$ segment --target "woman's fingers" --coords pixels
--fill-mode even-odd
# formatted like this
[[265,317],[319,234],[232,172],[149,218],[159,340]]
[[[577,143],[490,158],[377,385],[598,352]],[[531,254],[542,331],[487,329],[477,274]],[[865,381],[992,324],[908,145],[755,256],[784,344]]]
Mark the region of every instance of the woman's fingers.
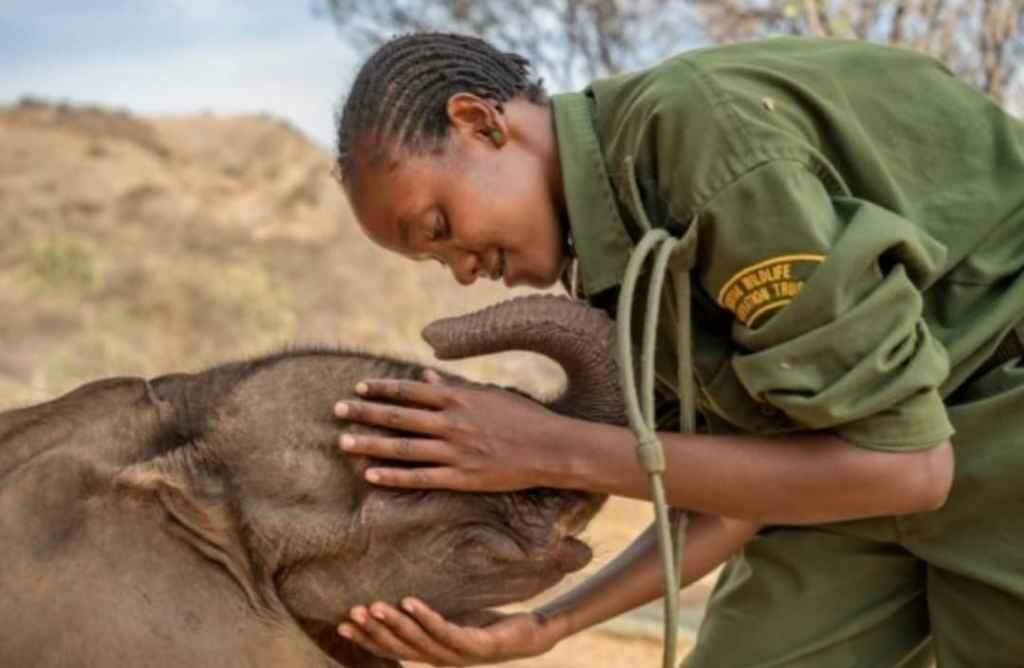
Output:
[[419,651],[421,656],[428,657],[429,662],[455,666],[464,665],[464,657],[430,636],[414,618],[385,604],[377,604],[371,606],[371,611],[380,623],[386,624],[391,633],[403,642]]
[[338,625],[337,632],[346,639],[350,640],[372,653],[380,657],[392,659],[404,658],[393,654],[383,647],[379,646],[359,625],[352,622],[344,622]]
[[[409,437],[394,437],[345,433],[339,439],[341,449],[347,453],[367,456],[376,459],[441,464],[449,464],[455,460],[452,446],[444,441]],[[418,489],[456,489],[474,492],[477,488],[472,478],[460,469],[449,466],[391,467],[377,465],[365,469],[364,476],[369,482],[379,485],[401,488]]]
[[341,449],[350,454],[357,454],[375,458],[417,462],[449,463],[452,459],[451,446],[441,440],[399,436],[390,436],[344,433],[338,438]]
[[373,425],[393,430],[424,434],[439,435],[445,431],[448,421],[435,411],[356,400],[338,401],[335,407],[335,414],[341,419]]
[[479,485],[474,483],[471,477],[462,472],[458,469],[449,467],[428,467],[398,468],[374,466],[365,471],[365,478],[373,484],[397,488],[418,489],[445,489],[465,491],[479,491]]
[[497,614],[494,623],[484,627],[459,626],[448,621],[420,600],[407,596],[398,609],[379,601],[368,608],[358,605],[351,611],[351,620],[339,625],[338,632],[378,654],[406,660],[424,661],[436,665],[464,666],[503,661],[510,659],[536,655],[548,649],[554,643],[544,643],[537,634],[537,618],[528,613],[519,613],[509,616]]
[[465,656],[488,656],[494,651],[486,631],[482,632],[478,629],[469,629],[453,624],[440,615],[425,604],[415,599],[408,598],[403,601],[402,607],[413,616],[417,623],[439,642],[455,650]]
[[[350,613],[352,621],[339,625],[339,633],[357,642],[379,656],[409,660],[421,660],[425,658],[416,649],[393,634],[385,622],[378,619],[366,608],[362,606],[356,606]],[[374,604],[378,606],[383,604]]]
[[[424,382],[410,380],[390,379],[364,379],[355,386],[356,393],[362,397],[392,402],[414,404],[424,407],[439,409],[445,406],[450,397],[450,391],[448,387],[431,376],[424,375]],[[436,379],[441,377],[435,374]]]

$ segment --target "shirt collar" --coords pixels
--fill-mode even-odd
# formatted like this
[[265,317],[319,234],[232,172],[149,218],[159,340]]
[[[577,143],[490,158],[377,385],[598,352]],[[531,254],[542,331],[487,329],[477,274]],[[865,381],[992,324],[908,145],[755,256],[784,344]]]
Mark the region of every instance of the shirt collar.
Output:
[[566,200],[571,234],[579,265],[580,283],[586,296],[593,296],[621,282],[633,245],[626,232],[618,211],[617,200],[608,175],[603,154],[595,131],[591,109],[592,101],[585,93],[570,93],[552,96],[552,103],[564,192]]

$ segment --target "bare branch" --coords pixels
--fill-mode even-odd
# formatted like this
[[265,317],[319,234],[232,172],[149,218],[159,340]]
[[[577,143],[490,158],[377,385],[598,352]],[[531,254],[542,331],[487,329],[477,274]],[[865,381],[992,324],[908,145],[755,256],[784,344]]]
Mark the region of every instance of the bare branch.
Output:
[[828,24],[822,20],[822,13],[823,9],[817,0],[803,0],[804,13],[808,26],[809,32],[815,36],[825,36],[829,34],[825,26]]
[[907,2],[900,2],[896,4],[889,37],[889,41],[894,44],[902,44],[904,39],[904,27],[907,10]]
[[867,39],[877,22],[882,0],[873,0],[875,1],[856,2],[852,1],[847,3],[848,8],[854,5],[861,5],[858,19],[855,24],[855,32],[856,36],[862,39]]
[[1024,0],[727,0],[373,0],[316,0],[346,38],[363,48],[374,46],[396,33],[435,29],[477,34],[504,49],[521,53],[531,59],[538,72],[561,88],[573,87],[596,77],[645,66],[703,39],[725,42],[782,34],[855,37],[909,46],[937,57],[963,78],[1000,100],[1021,85],[1024,44]]

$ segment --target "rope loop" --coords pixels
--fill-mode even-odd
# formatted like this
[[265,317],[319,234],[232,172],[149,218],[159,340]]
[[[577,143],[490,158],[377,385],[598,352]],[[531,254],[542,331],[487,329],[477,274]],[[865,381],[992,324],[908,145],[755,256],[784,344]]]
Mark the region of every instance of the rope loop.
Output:
[[[617,310],[617,341],[620,373],[629,424],[637,438],[637,459],[649,476],[655,513],[655,525],[664,572],[665,588],[664,604],[665,624],[663,655],[663,668],[674,668],[679,618],[678,581],[682,561],[686,515],[680,511],[669,511],[662,478],[666,464],[662,445],[656,434],[656,419],[654,407],[654,353],[661,294],[670,256],[685,245],[662,228],[654,228],[648,230],[634,249],[627,266],[619,296]],[[633,305],[638,278],[645,263],[653,251],[655,255],[647,293],[646,314],[641,340],[641,388],[637,389],[632,342],[632,323]],[[686,287],[676,286],[684,291],[688,307],[688,277]],[[688,318],[683,324],[689,327]]]

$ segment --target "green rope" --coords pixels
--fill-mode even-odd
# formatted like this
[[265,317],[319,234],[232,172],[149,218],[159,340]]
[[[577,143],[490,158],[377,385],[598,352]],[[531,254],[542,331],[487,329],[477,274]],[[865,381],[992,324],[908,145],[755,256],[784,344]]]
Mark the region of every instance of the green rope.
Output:
[[[656,418],[654,406],[654,355],[661,294],[670,256],[679,248],[680,241],[662,229],[649,229],[633,252],[626,269],[618,301],[617,314],[617,335],[620,372],[629,423],[637,438],[637,458],[649,476],[652,493],[659,549],[664,569],[665,590],[664,603],[665,622],[663,668],[674,668],[679,621],[678,580],[682,562],[686,514],[675,510],[670,511],[666,500],[662,475],[665,469],[665,461],[662,445],[656,434]],[[639,395],[636,386],[631,335],[633,304],[637,281],[645,262],[653,250],[655,257],[647,295],[646,310],[641,349],[641,386]],[[680,324],[689,329],[689,283],[684,286],[676,286],[680,307]],[[684,405],[681,418],[683,430],[692,430],[691,415],[692,397],[681,397]],[[680,369],[689,373],[689,346],[681,346]]]

